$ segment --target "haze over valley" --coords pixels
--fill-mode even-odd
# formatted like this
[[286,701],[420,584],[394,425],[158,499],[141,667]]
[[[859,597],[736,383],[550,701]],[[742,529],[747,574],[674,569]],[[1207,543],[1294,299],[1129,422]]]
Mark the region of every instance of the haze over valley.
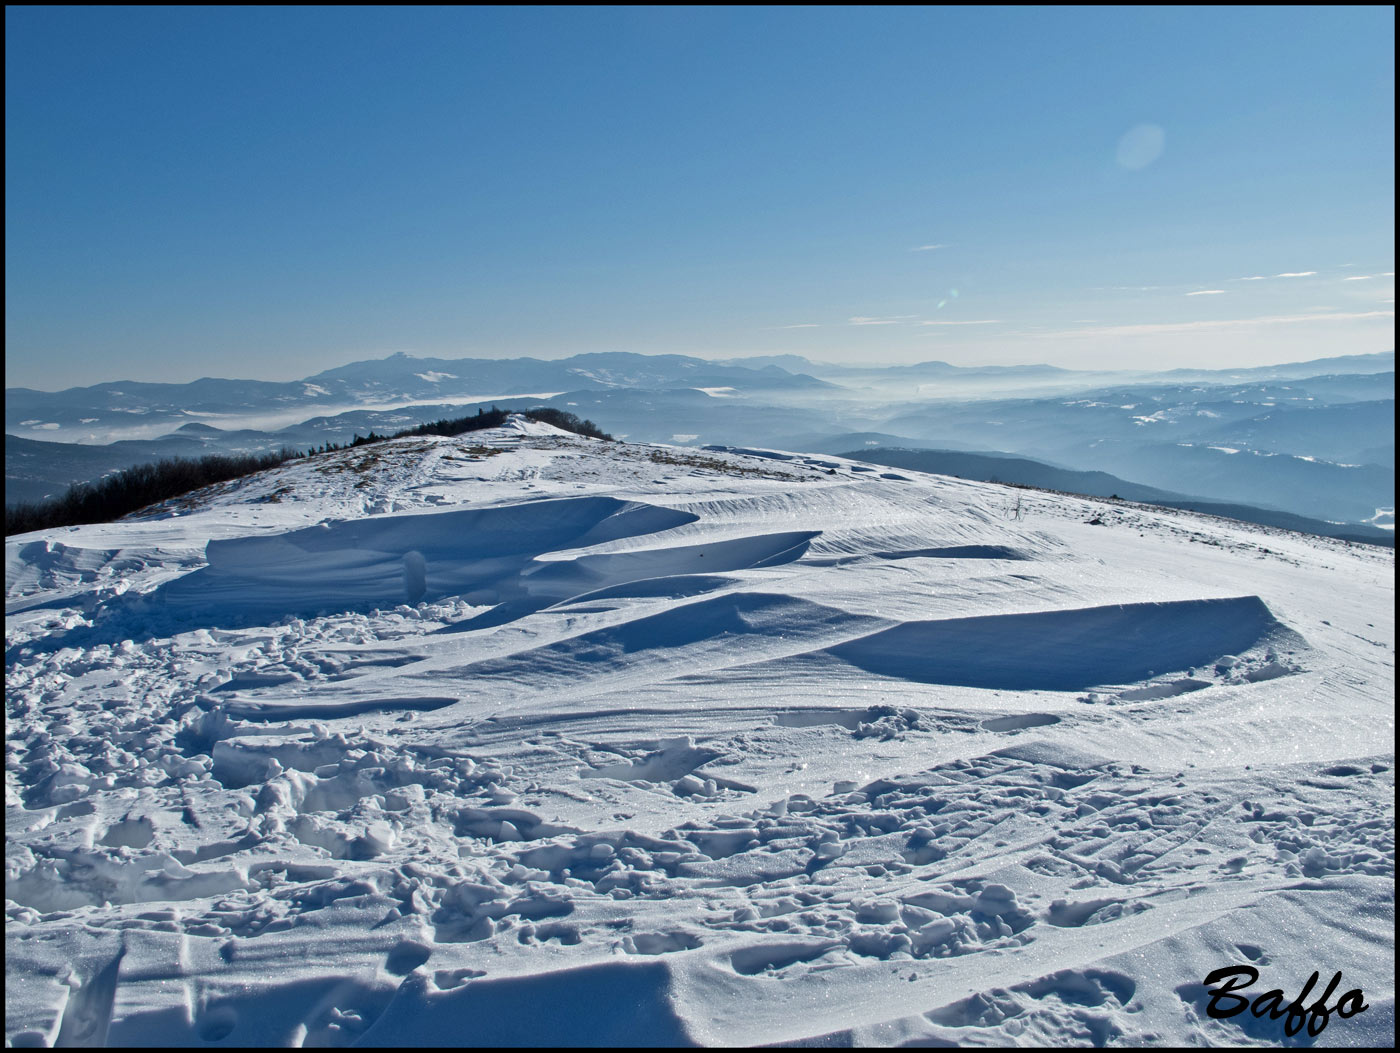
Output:
[[1253,506],[1356,528],[1368,537],[1394,525],[1394,353],[1237,370],[1146,372],[1077,372],[1049,367],[961,368],[935,362],[886,369],[839,367],[804,360],[710,361],[682,356],[584,355],[558,360],[421,359],[401,353],[285,383],[206,379],[183,385],[114,383],[55,392],[7,389],[7,501],[32,501],[55,497],[68,485],[162,457],[299,448],[350,441],[355,434],[386,433],[495,404],[508,409],[550,405],[595,420],[620,438],[685,446],[734,445],[857,455],[889,447],[1013,454],[1057,468],[1102,473],[1178,498]]

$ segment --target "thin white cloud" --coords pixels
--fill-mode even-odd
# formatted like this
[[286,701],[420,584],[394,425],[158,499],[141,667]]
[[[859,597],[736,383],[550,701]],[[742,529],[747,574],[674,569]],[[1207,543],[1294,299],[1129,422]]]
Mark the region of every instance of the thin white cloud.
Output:
[[951,247],[947,244],[939,243],[937,244],[928,244],[915,247],[909,250],[913,252],[918,252],[931,251]]
[[1224,329],[1262,325],[1303,323],[1317,321],[1334,321],[1357,320],[1395,316],[1392,309],[1342,314],[1334,313],[1260,317],[1256,318],[1111,326],[1033,334],[1046,337],[1097,336],[1121,336],[1187,332],[1212,329]]
[[959,326],[976,325],[1001,324],[1001,320],[970,320],[962,321],[940,320],[923,320],[914,324],[921,326]]
[[1231,281],[1251,281],[1268,280],[1266,276],[1250,276],[1232,279],[1228,279]]
[[1287,272],[1274,275],[1278,278],[1288,278],[1312,276],[1316,275],[1318,272],[1314,270],[1313,271],[1299,272]]
[[849,319],[847,324],[860,326],[871,325],[891,325],[900,324],[900,319],[857,316]]
[[1373,276],[1369,275],[1364,276],[1355,276],[1347,277],[1341,280],[1350,281],[1371,280]]
[[1186,293],[1187,296],[1212,295],[1224,294],[1226,290],[1213,289],[1211,290],[1202,290]]

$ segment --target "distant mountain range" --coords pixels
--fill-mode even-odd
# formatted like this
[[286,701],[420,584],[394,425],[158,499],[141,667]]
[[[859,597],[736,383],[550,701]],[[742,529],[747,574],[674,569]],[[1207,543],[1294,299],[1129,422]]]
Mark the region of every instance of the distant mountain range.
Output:
[[1097,377],[1139,378],[1162,382],[1200,380],[1212,383],[1248,380],[1300,379],[1330,373],[1364,374],[1394,371],[1394,352],[1343,356],[1276,365],[1210,370],[1182,368],[1162,371],[1114,370],[1071,370],[1044,364],[1000,366],[958,366],[935,360],[906,365],[872,366],[816,362],[797,355],[755,356],[725,360],[729,364],[754,368],[778,367],[786,371],[829,379],[879,376],[928,379],[951,378],[961,379],[986,378],[1050,379],[1094,382]]
[[1079,372],[1042,365],[972,368],[937,362],[891,367],[833,366],[790,355],[723,361],[620,353],[579,355],[557,361],[419,358],[401,354],[327,370],[293,383],[205,379],[186,384],[111,383],[51,392],[7,388],[7,501],[35,500],[61,493],[69,484],[163,457],[312,447],[375,431],[381,434],[494,405],[517,410],[545,404],[589,418],[619,438],[696,446],[716,443],[832,454],[873,447],[975,452],[1026,458],[1068,471],[1106,473],[1141,487],[1195,500],[1250,505],[1314,519],[1355,524],[1383,522],[1394,504],[1394,353],[1221,371]]
[[192,418],[226,418],[305,408],[309,415],[327,407],[342,410],[359,405],[386,405],[417,401],[478,401],[491,397],[583,390],[690,388],[732,389],[745,392],[814,392],[833,388],[830,383],[775,367],[751,368],[673,355],[651,356],[626,353],[580,355],[556,361],[532,359],[456,359],[418,358],[399,353],[385,359],[356,362],[288,383],[205,378],[181,385],[121,381],[48,393],[25,388],[6,388],[6,432],[37,437],[44,431],[71,430],[88,433],[165,424],[176,427]]
[[6,433],[44,439],[44,432],[72,430],[87,437],[125,428],[177,427],[195,417],[218,418],[302,409],[343,411],[354,407],[420,401],[473,403],[494,397],[580,391],[693,389],[732,392],[738,395],[801,396],[842,393],[840,378],[988,380],[1015,384],[1050,378],[1073,381],[1083,387],[1120,382],[1180,383],[1198,377],[1221,383],[1353,372],[1369,374],[1393,371],[1393,352],[1240,370],[1102,373],[1073,371],[1047,365],[962,367],[936,361],[889,367],[833,366],[793,356],[774,356],[715,362],[686,356],[621,353],[584,354],[558,360],[417,358],[401,352],[383,359],[354,362],[295,381],[279,382],[206,378],[183,384],[122,381],[48,392],[25,388],[6,388]]

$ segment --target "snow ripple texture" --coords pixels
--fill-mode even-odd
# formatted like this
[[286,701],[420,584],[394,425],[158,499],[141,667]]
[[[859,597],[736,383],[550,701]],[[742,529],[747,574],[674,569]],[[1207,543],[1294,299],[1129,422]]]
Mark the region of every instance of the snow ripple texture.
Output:
[[834,457],[602,443],[516,422],[457,439],[414,439],[322,455],[109,524],[27,535],[7,541],[7,1045],[617,1045],[758,1044],[1181,1045],[1296,1044],[1276,1021],[1206,1016],[1201,978],[1223,965],[1252,964],[1268,984],[1296,993],[1314,968],[1363,988],[1370,1011],[1330,1025],[1325,1042],[1388,1045],[1393,1039],[1393,554],[1160,509],[901,472],[882,477]]

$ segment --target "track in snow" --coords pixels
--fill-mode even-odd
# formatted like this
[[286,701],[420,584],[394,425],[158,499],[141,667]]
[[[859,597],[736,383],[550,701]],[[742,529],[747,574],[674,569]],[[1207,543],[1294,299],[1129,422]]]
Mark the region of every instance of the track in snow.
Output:
[[[6,546],[12,598],[7,621],[7,1037],[15,1044],[349,1045],[603,1041],[672,1044],[1231,1044],[1285,1041],[1272,1022],[1208,1019],[1200,978],[1225,963],[1250,962],[1293,991],[1314,967],[1336,967],[1363,984],[1374,1007],[1348,1036],[1385,1044],[1392,1021],[1393,761],[1382,738],[1393,674],[1385,554],[1253,534],[1241,526],[1142,511],[1093,527],[1083,503],[1046,495],[1023,525],[1003,518],[998,488],[948,479],[875,480],[838,460],[698,454],[683,466],[558,436],[502,441],[500,454],[464,462],[451,441],[387,447],[362,492],[351,475],[324,504],[249,505],[236,490],[192,517],[88,528]],[[361,494],[393,514],[315,522]]]

